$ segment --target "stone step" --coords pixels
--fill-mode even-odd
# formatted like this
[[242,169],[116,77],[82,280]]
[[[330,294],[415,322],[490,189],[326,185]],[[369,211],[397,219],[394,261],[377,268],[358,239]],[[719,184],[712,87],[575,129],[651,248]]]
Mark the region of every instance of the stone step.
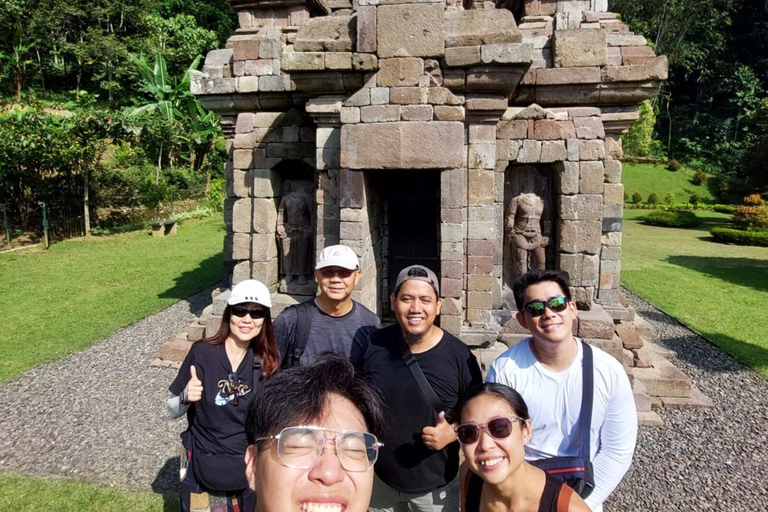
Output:
[[638,412],[638,425],[642,426],[659,427],[663,426],[663,421],[661,417],[656,413],[652,411],[645,411],[641,412]]
[[643,345],[643,341],[640,337],[634,323],[621,321],[615,324],[615,333],[621,338],[624,348],[631,350],[641,348]]
[[166,361],[171,361],[182,362],[186,356],[193,343],[193,342],[186,339],[186,337],[178,337],[167,341],[162,345],[159,356],[162,359]]
[[714,404],[711,399],[704,395],[701,391],[694,387],[693,386],[691,396],[683,398],[677,397],[661,397],[662,406],[666,408],[683,409],[709,409],[714,407]]
[[592,338],[586,338],[585,341],[590,344],[604,351],[619,361],[622,361],[624,357],[622,343],[620,338],[614,334],[610,339]]
[[685,374],[670,363],[664,360],[658,360],[655,367],[649,368],[633,368],[632,373],[636,380],[640,380],[646,387],[647,391],[650,396],[661,397],[671,397],[686,398],[691,397],[692,391],[692,385],[690,380]]
[[204,337],[205,331],[205,325],[197,322],[193,322],[195,323],[190,324],[187,329],[188,333],[187,339],[194,342],[200,340]]
[[504,343],[498,342],[484,348],[475,348],[471,351],[476,357],[481,369],[483,377],[484,379],[486,377],[488,369],[495,359],[500,355],[508,350],[508,348]]
[[644,384],[640,380],[635,380],[633,384],[633,394],[636,406],[637,412],[650,412],[652,409],[651,399],[648,395]]
[[614,335],[614,324],[613,320],[600,305],[596,304],[590,311],[578,311],[577,322],[577,327],[573,332],[578,336],[584,338],[591,338],[611,340]]

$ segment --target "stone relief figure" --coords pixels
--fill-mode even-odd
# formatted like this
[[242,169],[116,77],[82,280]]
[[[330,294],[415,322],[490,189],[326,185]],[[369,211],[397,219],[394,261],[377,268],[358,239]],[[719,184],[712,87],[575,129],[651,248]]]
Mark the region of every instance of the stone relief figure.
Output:
[[304,180],[284,180],[283,185],[283,195],[278,207],[276,231],[280,253],[285,285],[296,279],[298,285],[306,285],[313,272],[313,257],[314,211],[311,194],[312,182]]
[[536,179],[531,170],[521,181],[520,192],[513,196],[507,206],[506,227],[508,244],[511,250],[512,269],[513,279],[517,279],[529,270],[546,268],[546,248],[549,244],[551,233],[550,206],[543,190],[537,192]]

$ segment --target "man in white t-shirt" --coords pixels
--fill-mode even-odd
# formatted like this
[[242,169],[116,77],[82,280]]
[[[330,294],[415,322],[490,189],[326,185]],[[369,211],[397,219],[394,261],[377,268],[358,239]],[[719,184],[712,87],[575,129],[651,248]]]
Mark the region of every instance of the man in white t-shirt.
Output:
[[[537,460],[550,457],[578,455],[579,417],[582,398],[582,344],[573,336],[573,322],[577,315],[576,304],[571,300],[569,279],[566,273],[550,270],[534,270],[526,273],[514,283],[513,290],[518,312],[515,319],[533,335],[499,356],[491,365],[486,380],[510,386],[519,392],[527,403],[533,427],[532,438],[525,448],[527,460]],[[619,483],[630,466],[637,438],[637,415],[631,387],[626,372],[619,361],[592,345],[594,381],[593,404],[590,434],[590,455],[593,465],[595,488],[585,501],[594,512],[602,512],[602,504]]]

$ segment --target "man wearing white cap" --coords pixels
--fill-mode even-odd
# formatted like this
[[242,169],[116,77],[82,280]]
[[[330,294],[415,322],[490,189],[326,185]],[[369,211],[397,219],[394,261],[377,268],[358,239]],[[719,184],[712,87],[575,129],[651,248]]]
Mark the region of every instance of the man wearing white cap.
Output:
[[319,354],[328,350],[344,354],[356,365],[367,348],[369,334],[380,327],[380,320],[374,313],[352,299],[352,293],[361,275],[357,256],[351,248],[343,245],[334,245],[322,249],[315,268],[315,278],[318,284],[319,293],[316,297],[305,302],[285,309],[275,320],[274,328],[283,368],[300,365],[304,366],[311,365]]

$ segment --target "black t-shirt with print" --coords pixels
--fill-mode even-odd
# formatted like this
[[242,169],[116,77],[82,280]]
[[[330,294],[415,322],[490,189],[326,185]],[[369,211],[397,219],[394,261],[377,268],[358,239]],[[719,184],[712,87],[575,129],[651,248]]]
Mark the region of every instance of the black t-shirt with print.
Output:
[[[457,476],[459,463],[459,442],[453,442],[440,451],[433,451],[424,445],[422,439],[422,428],[437,424],[438,414],[424,395],[402,358],[402,332],[399,325],[392,325],[378,331],[371,336],[370,343],[361,365],[370,373],[376,386],[380,389],[387,406],[388,416],[378,460],[374,468],[378,477],[389,486],[403,493],[420,494],[435,490],[450,483]],[[475,357],[463,342],[445,331],[443,337],[436,346],[425,352],[414,355],[426,378],[444,405],[453,409],[464,392],[472,386],[482,382],[482,375]]]
[[[209,454],[244,455],[247,447],[245,424],[247,406],[253,394],[253,366],[254,358],[252,350],[248,350],[236,373],[235,387],[229,384],[228,377],[232,373],[230,363],[226,353],[225,344],[213,345],[203,342],[196,342],[191,348],[178,373],[176,378],[169,388],[170,392],[180,396],[191,377],[190,366],[195,365],[198,378],[203,382],[203,396],[200,401],[191,403],[187,412],[188,428],[181,436],[185,446],[189,449],[193,448],[190,437],[194,438],[194,449]],[[232,405],[233,392],[238,394],[238,405]]]

